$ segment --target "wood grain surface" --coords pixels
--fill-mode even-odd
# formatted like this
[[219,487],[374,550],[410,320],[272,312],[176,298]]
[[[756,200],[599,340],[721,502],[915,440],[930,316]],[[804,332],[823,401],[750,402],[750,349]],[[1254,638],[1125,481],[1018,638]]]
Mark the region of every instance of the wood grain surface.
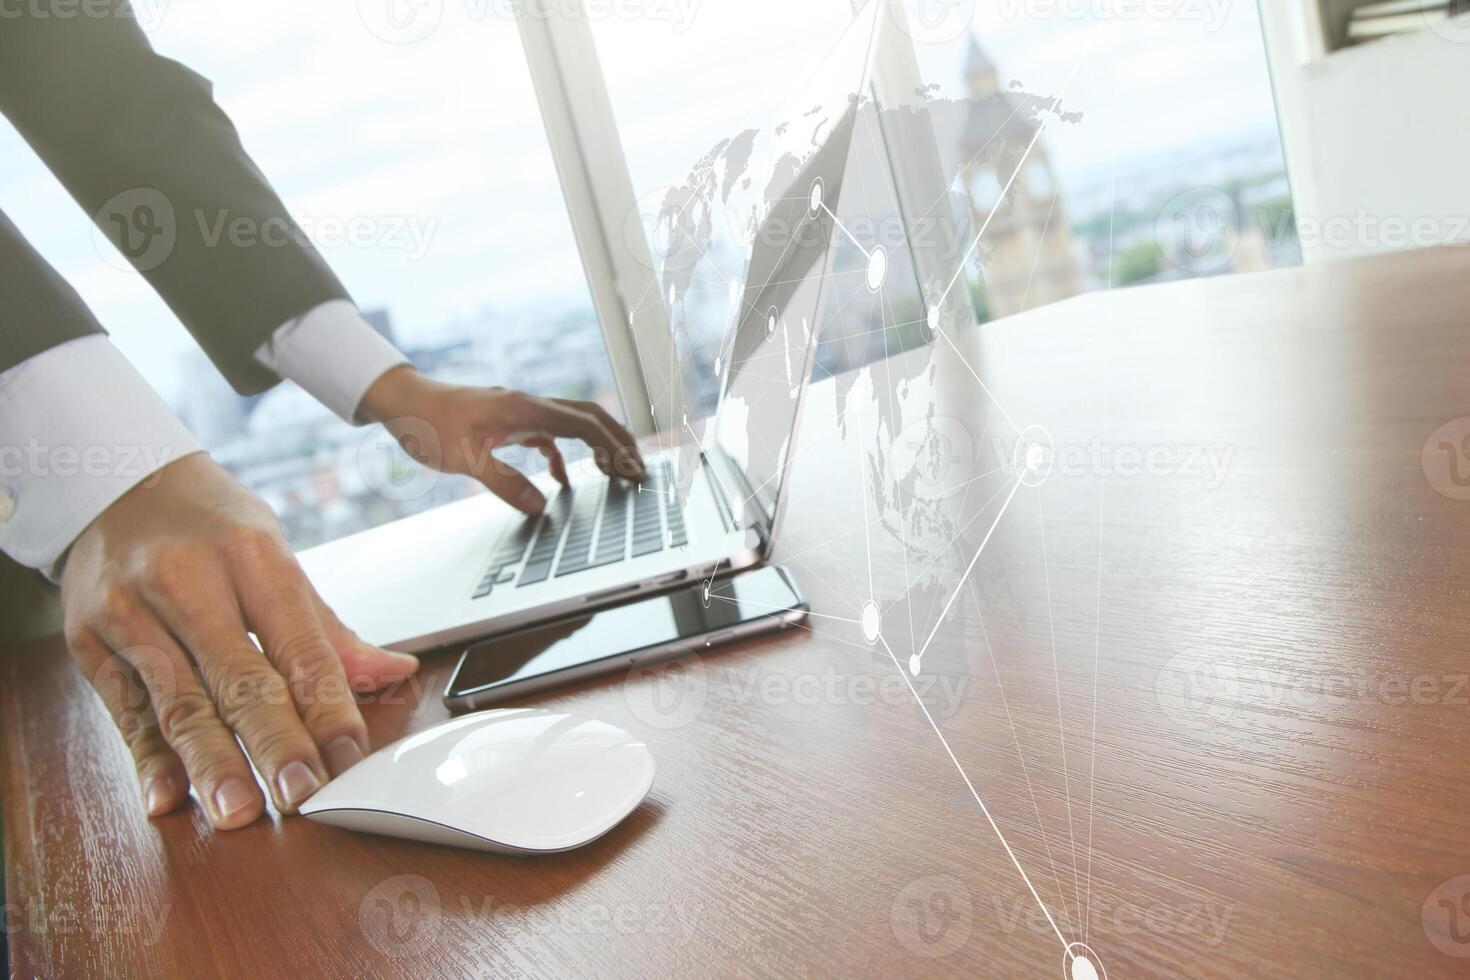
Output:
[[[583,684],[532,701],[608,720],[645,736],[659,764],[650,799],[608,837],[568,855],[514,859],[374,838],[287,818],[216,834],[196,807],[149,822],[123,745],[58,640],[3,655],[3,792],[9,938],[14,976],[720,976],[741,974],[1059,976],[1064,942],[1087,941],[1111,976],[1463,976],[1470,959],[1470,769],[1463,762],[1470,717],[1470,499],[1451,464],[1470,423],[1470,250],[1450,249],[1090,296],[961,333],[962,363],[946,341],[813,387],[795,461],[794,500],[780,549],[816,612],[807,627],[647,673]],[[364,709],[376,745],[439,721],[450,653],[429,657],[414,683],[376,697]],[[1008,497],[1017,429],[1042,426],[1055,453],[1049,477]],[[857,621],[869,599],[882,609],[882,640],[869,645]],[[935,630],[911,690],[901,668]]]

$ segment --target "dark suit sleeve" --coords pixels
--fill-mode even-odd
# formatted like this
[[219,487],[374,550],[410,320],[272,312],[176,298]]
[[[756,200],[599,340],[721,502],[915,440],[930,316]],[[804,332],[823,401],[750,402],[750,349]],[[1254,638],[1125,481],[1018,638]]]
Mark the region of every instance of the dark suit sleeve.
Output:
[[[277,377],[253,360],[253,352],[282,324],[324,301],[350,297],[288,215],[283,204],[244,150],[233,125],[213,99],[211,83],[182,65],[155,53],[124,0],[110,0],[110,16],[36,16],[33,5],[19,5],[0,24],[0,108],[92,219],[150,282],[238,391],[249,394],[273,385]],[[37,342],[0,329],[0,365],[17,362]],[[46,348],[95,327],[59,312]],[[15,284],[19,290],[48,289],[47,277],[40,274]],[[0,250],[15,231],[8,223],[0,226]],[[0,266],[6,292],[12,290],[10,270]],[[48,301],[38,295],[29,301],[44,307]]]
[[0,371],[4,371],[58,344],[102,331],[93,315],[70,285],[31,247],[4,213],[0,211],[0,310]]

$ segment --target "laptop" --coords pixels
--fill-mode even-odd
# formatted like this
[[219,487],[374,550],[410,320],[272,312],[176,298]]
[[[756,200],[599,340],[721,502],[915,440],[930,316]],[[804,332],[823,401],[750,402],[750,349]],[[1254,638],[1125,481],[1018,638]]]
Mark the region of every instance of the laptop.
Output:
[[759,565],[770,559],[785,508],[801,404],[812,366],[824,287],[831,264],[836,209],[859,107],[864,101],[883,3],[869,3],[852,21],[792,102],[789,114],[772,131],[761,224],[750,240],[736,306],[715,368],[720,387],[717,407],[696,443],[646,455],[647,475],[641,485],[589,474],[563,489],[544,476],[536,480],[549,497],[544,513],[529,519],[487,492],[310,549],[298,556],[307,575],[329,606],[368,643],[406,652],[417,652],[545,622]]

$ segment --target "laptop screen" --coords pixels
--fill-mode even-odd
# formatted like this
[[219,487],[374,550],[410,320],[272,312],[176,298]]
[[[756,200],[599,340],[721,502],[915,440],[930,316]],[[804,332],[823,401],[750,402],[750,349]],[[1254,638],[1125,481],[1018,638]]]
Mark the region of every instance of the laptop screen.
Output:
[[843,234],[837,222],[838,200],[861,110],[872,103],[865,96],[882,3],[869,3],[855,18],[812,73],[763,144],[769,160],[759,217],[753,224],[739,303],[715,367],[721,385],[718,408],[703,441],[739,468],[747,486],[725,488],[729,495],[745,503],[745,517],[771,526],[795,447],[793,443],[801,397],[810,372],[831,263],[833,235]]

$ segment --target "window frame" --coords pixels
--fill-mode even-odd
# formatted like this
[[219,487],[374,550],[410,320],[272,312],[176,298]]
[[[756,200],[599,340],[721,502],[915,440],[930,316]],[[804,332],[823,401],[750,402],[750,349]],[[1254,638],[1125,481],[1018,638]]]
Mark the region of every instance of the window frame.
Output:
[[516,6],[516,17],[540,110],[596,316],[605,340],[610,364],[629,428],[640,437],[675,428],[684,399],[667,314],[661,303],[644,303],[642,298],[659,293],[652,255],[644,239],[617,233],[638,207],[591,31],[580,0],[534,0]]

